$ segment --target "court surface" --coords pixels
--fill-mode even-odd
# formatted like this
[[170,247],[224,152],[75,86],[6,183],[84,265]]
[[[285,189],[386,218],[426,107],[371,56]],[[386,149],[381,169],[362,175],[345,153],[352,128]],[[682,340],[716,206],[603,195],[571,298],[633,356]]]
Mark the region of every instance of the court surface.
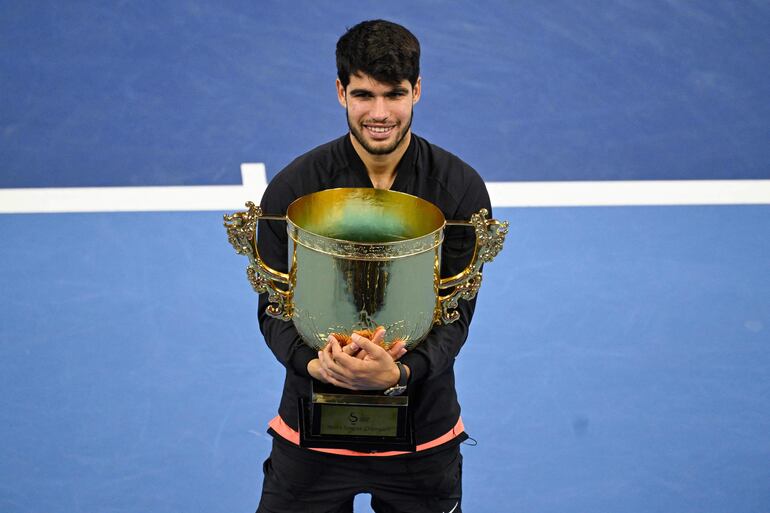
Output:
[[[294,157],[346,130],[334,93],[333,45],[345,28],[365,19],[384,17],[406,24],[422,40],[424,97],[415,110],[414,131],[469,161],[497,192],[494,216],[512,223],[505,249],[486,270],[471,334],[455,366],[466,428],[478,444],[463,446],[465,512],[752,512],[770,512],[770,194],[769,5],[765,2],[440,2],[188,2],[74,3],[5,1],[0,4],[0,346],[0,512],[230,512],[255,510],[270,442],[265,423],[275,415],[282,383],[282,370],[260,338],[255,315],[257,298],[245,278],[246,261],[227,244],[221,214],[239,209],[242,190],[207,208],[197,200],[241,184],[241,163],[263,163],[268,180]],[[175,206],[142,208],[126,196],[144,191]],[[529,203],[523,191],[535,183],[545,193]],[[617,199],[610,207],[591,194],[604,189]],[[703,186],[725,191],[719,200],[699,192]],[[677,186],[678,200],[665,200],[669,186]],[[369,511],[364,494],[357,499],[357,511]],[[83,199],[61,202],[71,192]]]

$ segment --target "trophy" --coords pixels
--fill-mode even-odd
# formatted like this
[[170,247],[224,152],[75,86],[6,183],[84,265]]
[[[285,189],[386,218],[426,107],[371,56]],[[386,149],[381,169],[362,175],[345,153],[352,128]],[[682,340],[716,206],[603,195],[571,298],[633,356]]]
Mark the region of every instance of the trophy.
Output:
[[[418,345],[435,325],[452,323],[459,318],[458,300],[473,300],[481,284],[483,263],[492,261],[501,250],[509,224],[488,218],[488,210],[482,209],[468,220],[447,221],[441,211],[430,202],[405,193],[371,188],[342,188],[325,190],[300,197],[290,204],[285,215],[266,215],[252,202],[245,203],[248,210],[224,216],[228,239],[237,253],[248,256],[247,276],[255,292],[268,294],[268,315],[294,324],[303,341],[316,350],[324,349],[330,334],[345,345],[353,333],[371,336],[380,325],[386,329],[383,348],[402,340],[409,351]],[[310,401],[301,400],[299,404],[301,445],[311,447],[333,447],[372,450],[391,449],[414,450],[408,407],[408,396],[387,396],[379,392],[365,392],[340,389],[314,381]],[[441,248],[446,226],[466,226],[475,230],[475,249],[467,267],[455,276],[440,278]],[[288,274],[273,269],[260,258],[257,246],[257,223],[259,219],[286,221],[288,237]]]

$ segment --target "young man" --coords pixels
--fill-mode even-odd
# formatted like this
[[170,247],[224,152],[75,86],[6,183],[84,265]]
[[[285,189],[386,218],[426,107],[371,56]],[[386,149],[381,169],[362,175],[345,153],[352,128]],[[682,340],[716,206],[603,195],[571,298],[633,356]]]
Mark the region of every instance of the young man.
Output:
[[[321,353],[304,344],[292,324],[267,316],[267,294],[259,296],[259,325],[269,347],[287,371],[278,416],[269,423],[274,447],[264,466],[263,495],[257,512],[350,512],[357,493],[370,493],[375,512],[461,512],[461,459],[459,444],[466,439],[455,388],[454,361],[466,339],[476,301],[460,301],[460,319],[452,324],[434,327],[426,339],[408,354],[401,343],[387,350],[357,334],[343,350],[333,336]],[[294,199],[320,190],[342,187],[373,187],[416,195],[438,206],[448,220],[465,220],[484,207],[491,211],[488,194],[480,175],[458,158],[412,133],[413,108],[422,95],[419,68],[420,47],[417,39],[405,27],[377,19],[357,24],[341,37],[336,48],[338,78],[336,83],[338,100],[345,110],[350,132],[297,158],[271,181],[261,201],[264,213],[283,214]],[[406,374],[417,450],[413,452],[358,453],[348,450],[299,448],[298,398],[308,396],[312,379],[352,390],[385,390],[402,380],[401,366]],[[455,227],[447,229],[442,249],[442,277],[457,274],[468,265],[476,242],[473,230]],[[285,272],[287,268],[287,236],[284,223],[261,221],[258,233],[259,252],[269,266]]]

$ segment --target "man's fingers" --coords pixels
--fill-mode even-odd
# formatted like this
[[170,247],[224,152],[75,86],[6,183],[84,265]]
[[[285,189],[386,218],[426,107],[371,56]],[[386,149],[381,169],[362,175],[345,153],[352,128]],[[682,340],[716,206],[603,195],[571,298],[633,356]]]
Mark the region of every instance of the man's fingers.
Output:
[[346,383],[338,379],[334,376],[326,371],[322,370],[323,376],[327,383],[331,384],[338,387],[345,388],[350,388]]
[[405,342],[401,340],[394,342],[386,351],[382,346],[386,330],[380,326],[376,330],[371,340],[354,333],[351,338],[363,350],[356,355],[358,359],[377,359],[383,357],[386,352],[393,360],[397,360],[407,353]]
[[319,359],[325,369],[338,379],[347,380],[352,380],[355,376],[355,372],[360,368],[360,361],[357,357],[347,354],[335,339],[329,343],[323,351],[319,352]]
[[334,361],[336,362],[337,358],[341,358],[343,355],[348,356],[344,351],[338,341],[335,339],[331,345],[331,354]]
[[372,346],[372,341],[369,339],[354,332],[351,336],[351,340],[359,345],[362,349],[367,350]]
[[342,369],[338,364],[333,353],[333,347],[331,343],[323,350],[318,352],[318,357],[323,371],[333,376],[339,376]]
[[353,341],[342,347],[343,352],[344,352],[349,355],[353,356],[360,352],[360,347],[355,343]]
[[406,345],[404,341],[397,341],[392,344],[390,348],[388,348],[388,352],[393,359],[396,360],[403,356],[407,351],[405,345]]
[[339,366],[330,359],[329,358],[326,362],[322,362],[321,372],[328,382],[337,386],[340,386],[340,383],[347,383],[347,377],[342,373],[338,371],[340,370]]
[[348,371],[340,364],[340,360],[349,359],[357,361],[355,358],[345,354],[340,350],[336,354],[340,357],[336,358],[333,355],[334,348],[330,343],[330,347],[318,352],[318,356],[320,364],[320,373],[323,381],[338,387],[355,390],[356,388],[352,377],[348,375]]
[[385,333],[386,331],[384,327],[380,326],[375,330],[375,332],[371,340],[377,345],[381,345],[384,339]]
[[376,357],[379,353],[380,357],[385,351],[383,348],[370,340],[357,334],[353,334],[351,338],[356,343],[365,351],[369,354],[370,357]]

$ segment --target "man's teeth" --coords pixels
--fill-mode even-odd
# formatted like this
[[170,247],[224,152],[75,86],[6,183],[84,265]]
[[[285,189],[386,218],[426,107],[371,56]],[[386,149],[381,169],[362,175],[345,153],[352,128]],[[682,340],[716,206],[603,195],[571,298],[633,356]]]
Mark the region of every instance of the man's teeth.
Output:
[[367,126],[368,129],[376,133],[384,133],[391,130],[393,128],[391,127],[379,127]]

